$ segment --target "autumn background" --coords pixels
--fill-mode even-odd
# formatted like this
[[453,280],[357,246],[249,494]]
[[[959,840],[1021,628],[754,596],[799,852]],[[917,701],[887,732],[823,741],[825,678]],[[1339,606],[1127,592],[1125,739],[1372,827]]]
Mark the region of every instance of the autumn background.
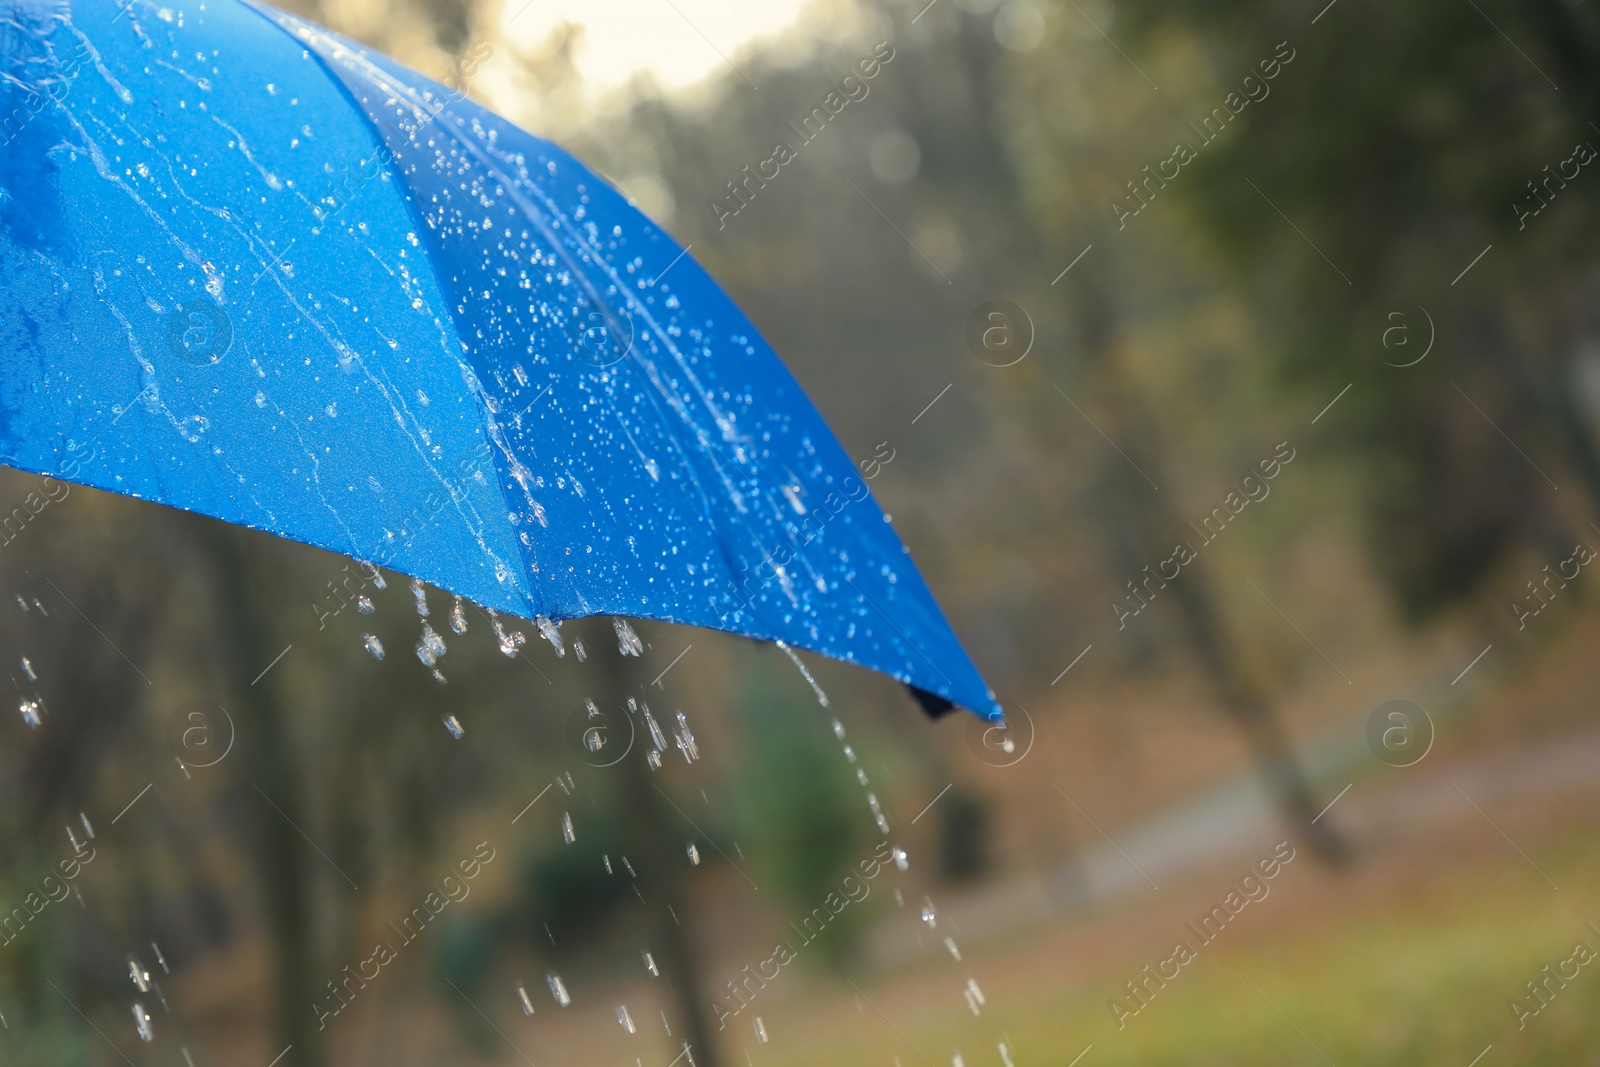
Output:
[[[0,720],[0,906],[13,909],[80,846],[96,858],[0,952],[0,1044],[5,1062],[69,1064],[641,1064],[803,1064],[1600,1064],[1600,974],[1563,967],[1600,921],[1594,578],[1577,546],[1600,546],[1600,284],[1593,235],[1600,177],[1573,162],[1600,139],[1600,14],[1575,2],[1299,0],[819,0],[803,8],[645,0],[563,15],[540,0],[298,0],[290,6],[569,147],[693,250],[780,352],[854,457],[1012,719],[1004,734],[957,714],[931,723],[892,681],[816,658],[724,636],[641,622],[642,656],[623,656],[610,619],[567,622],[563,657],[526,622],[523,646],[505,657],[490,619],[429,589],[421,594],[447,644],[441,686],[411,652],[421,627],[410,579],[189,515],[75,487],[0,546],[0,628],[20,713]],[[482,841],[497,858],[335,1017],[312,1007]],[[733,216],[712,208],[743,175],[884,41],[894,58]],[[903,851],[769,982],[740,986],[749,1004],[719,1030],[731,988],[886,842]],[[1295,858],[1164,986],[1145,975],[1281,841]],[[598,767],[585,700],[634,743],[616,764]],[[36,477],[0,475],[3,510],[42,490]],[[1177,578],[1148,580],[1180,543],[1192,549]],[[1243,481],[1285,455],[1266,495]]]

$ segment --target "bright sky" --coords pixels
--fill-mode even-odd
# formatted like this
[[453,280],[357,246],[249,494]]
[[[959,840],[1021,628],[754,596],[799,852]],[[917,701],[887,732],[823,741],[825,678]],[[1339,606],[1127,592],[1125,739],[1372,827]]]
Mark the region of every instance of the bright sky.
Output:
[[724,56],[736,62],[739,49],[753,39],[778,32],[795,21],[806,0],[506,0],[507,36],[533,46],[543,40],[563,20],[586,26],[584,51],[578,56],[578,70],[592,89],[607,89],[627,81],[636,72],[649,69],[664,88],[676,88],[696,82],[717,69],[726,69]]

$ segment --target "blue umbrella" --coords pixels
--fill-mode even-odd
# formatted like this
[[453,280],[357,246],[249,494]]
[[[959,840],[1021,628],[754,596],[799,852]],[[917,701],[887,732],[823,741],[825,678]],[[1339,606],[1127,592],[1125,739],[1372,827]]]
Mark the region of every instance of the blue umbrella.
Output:
[[294,16],[232,0],[179,4],[0,0],[0,414],[0,459],[12,466],[182,508],[394,568],[496,610],[530,617],[550,636],[559,620],[598,614],[665,620],[777,641],[878,670],[907,683],[932,713],[958,704],[995,719],[1001,711],[849,457],[772,350],[699,264],[574,157],[416,74]]

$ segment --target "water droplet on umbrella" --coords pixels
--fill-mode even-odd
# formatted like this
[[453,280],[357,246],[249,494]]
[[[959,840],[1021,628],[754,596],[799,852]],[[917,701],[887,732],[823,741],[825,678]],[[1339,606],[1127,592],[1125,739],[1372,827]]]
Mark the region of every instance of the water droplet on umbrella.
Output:
[[535,1010],[523,981],[516,982],[516,989],[521,1005],[524,1016],[531,1016],[535,1014]]
[[369,633],[362,634],[363,645],[376,659],[381,660],[384,658],[384,649],[382,644],[378,637]]
[[453,632],[457,634],[463,634],[467,631],[468,623],[463,608],[463,603],[461,597],[457,596],[454,600],[450,617],[450,625]]
[[769,1039],[767,1031],[762,1018],[758,1016],[753,1019],[753,1027],[756,1038],[759,1044],[767,1044]]
[[625,1005],[618,1005],[616,1009],[617,1018],[619,1024],[627,1033],[632,1034],[636,1033],[636,1027]]
[[443,717],[443,723],[454,739],[459,740],[464,736],[464,730],[457,717],[454,714]]
[[654,977],[659,977],[659,971],[656,963],[651,953],[647,951],[642,951],[643,958],[647,971]]
[[937,921],[937,912],[931,898],[925,898],[925,902],[920,913],[921,920],[931,928],[936,927]]
[[357,605],[358,611],[363,614],[370,615],[374,613],[375,609],[374,602],[367,596],[363,595],[358,598]]
[[554,972],[549,972],[547,976],[547,982],[553,996],[561,1007],[571,1006],[571,999],[565,986],[560,976]]
[[568,844],[575,843],[575,833],[570,812],[563,812],[561,822],[564,841]]
[[138,1035],[142,1041],[148,1043],[153,1041],[153,1029],[150,1017],[140,1002],[135,1002],[132,1008]]
[[27,656],[21,656],[21,665],[23,670],[26,674],[30,681],[38,681],[37,676]]
[[693,841],[687,842],[686,851],[689,859],[692,865],[698,866],[700,862],[700,855],[697,847]]

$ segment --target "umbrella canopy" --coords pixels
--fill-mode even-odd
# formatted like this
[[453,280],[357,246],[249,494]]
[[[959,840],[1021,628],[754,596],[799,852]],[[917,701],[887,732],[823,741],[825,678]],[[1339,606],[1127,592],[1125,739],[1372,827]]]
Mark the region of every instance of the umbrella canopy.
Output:
[[415,73],[295,17],[235,0],[178,4],[0,0],[0,402],[0,459],[13,466],[221,518],[393,568],[497,610],[549,621],[604,613],[690,624],[793,645],[887,673],[911,686],[931,711],[956,703],[993,718],[1000,710],[851,461],[773,350],[685,250],[573,157]]

